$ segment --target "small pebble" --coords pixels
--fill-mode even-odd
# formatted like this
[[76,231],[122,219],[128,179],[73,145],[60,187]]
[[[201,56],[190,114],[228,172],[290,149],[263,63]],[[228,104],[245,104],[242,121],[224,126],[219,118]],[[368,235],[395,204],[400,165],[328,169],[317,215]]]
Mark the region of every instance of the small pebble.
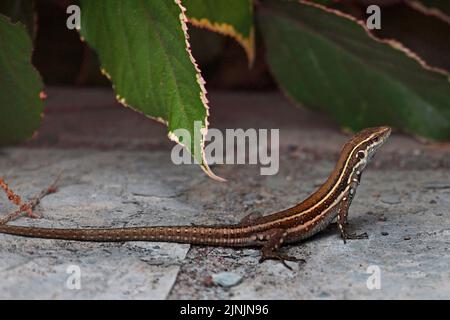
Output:
[[385,216],[380,216],[378,219],[378,221],[384,222],[388,220],[387,219]]
[[220,272],[222,273],[214,274],[212,276],[212,281],[217,285],[224,287],[231,287],[236,285],[240,283],[243,277],[238,274],[231,272]]
[[437,201],[433,199],[428,202],[431,204],[436,204],[437,202]]
[[390,234],[387,232],[383,232],[385,231],[381,232],[381,235],[386,236]]
[[406,240],[410,240],[412,238],[410,236],[406,236],[402,239]]

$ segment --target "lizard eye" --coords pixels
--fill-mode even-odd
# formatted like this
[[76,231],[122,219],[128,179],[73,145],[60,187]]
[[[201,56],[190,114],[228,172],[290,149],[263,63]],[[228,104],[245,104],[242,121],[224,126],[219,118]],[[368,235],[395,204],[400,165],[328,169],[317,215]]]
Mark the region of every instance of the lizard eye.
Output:
[[365,152],[361,150],[362,151],[358,151],[357,156],[359,159],[363,159],[365,156]]

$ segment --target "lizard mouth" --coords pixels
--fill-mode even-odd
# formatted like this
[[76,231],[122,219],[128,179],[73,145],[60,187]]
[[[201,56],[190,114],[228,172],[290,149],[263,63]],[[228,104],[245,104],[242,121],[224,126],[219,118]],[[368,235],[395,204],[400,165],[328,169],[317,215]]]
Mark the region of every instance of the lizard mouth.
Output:
[[385,126],[387,127],[383,127],[383,129],[381,137],[382,142],[380,143],[383,144],[385,142],[390,135],[392,130],[390,129],[392,128]]
[[391,128],[389,127],[382,127],[382,131],[379,136],[378,140],[372,147],[373,151],[376,151],[380,146],[384,144],[390,135],[391,133]]
[[368,152],[367,162],[371,161],[374,156],[375,152],[384,144],[390,135],[391,133],[391,128],[389,127],[383,127],[383,129],[379,136],[378,137],[377,141],[372,144],[369,149]]

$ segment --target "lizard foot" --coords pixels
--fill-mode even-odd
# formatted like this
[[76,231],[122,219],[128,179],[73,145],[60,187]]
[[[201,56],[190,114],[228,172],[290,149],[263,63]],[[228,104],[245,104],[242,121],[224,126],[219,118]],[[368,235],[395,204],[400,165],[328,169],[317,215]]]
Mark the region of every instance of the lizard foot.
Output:
[[364,233],[358,234],[346,234],[346,239],[352,240],[359,239],[368,239],[368,235],[365,231]]
[[345,245],[347,239],[348,240],[353,240],[364,239],[368,239],[368,234],[364,232],[365,233],[360,234],[356,234],[354,233],[350,234],[345,232],[346,231],[341,231],[341,236],[344,242]]
[[341,236],[344,242],[345,245],[346,241],[347,240],[366,239],[368,239],[368,237],[367,233],[358,234],[352,233],[347,233],[345,226],[338,220],[337,225],[339,229]]

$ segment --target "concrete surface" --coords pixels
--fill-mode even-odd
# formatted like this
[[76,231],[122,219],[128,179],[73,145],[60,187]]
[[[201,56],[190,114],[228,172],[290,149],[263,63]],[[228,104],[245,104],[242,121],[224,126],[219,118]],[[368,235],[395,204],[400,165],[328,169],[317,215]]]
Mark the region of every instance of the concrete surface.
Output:
[[[380,151],[364,175],[349,214],[350,231],[368,233],[370,239],[350,241],[344,245],[335,226],[331,226],[319,235],[303,243],[287,247],[288,253],[305,259],[306,263],[291,263],[293,272],[273,260],[258,264],[259,252],[253,249],[198,247],[180,244],[131,242],[125,243],[86,243],[22,238],[0,234],[0,299],[63,299],[100,298],[151,299],[351,299],[404,299],[450,299],[450,145],[426,145],[395,131],[390,140]],[[218,128],[280,128],[280,172],[274,176],[261,176],[256,165],[222,165],[213,167],[217,174],[228,179],[227,184],[209,180],[197,166],[174,166],[170,160],[170,149],[173,144],[166,139],[164,127],[116,104],[110,90],[71,90],[56,88],[47,91],[49,97],[44,122],[37,138],[18,147],[0,149],[0,173],[23,198],[32,196],[50,184],[59,171],[63,172],[58,192],[46,197],[37,211],[44,216],[39,221],[23,218],[13,223],[48,227],[125,226],[234,223],[250,212],[271,213],[295,204],[312,192],[330,173],[342,144],[347,138],[326,118],[292,106],[278,94],[237,94],[211,93],[211,125]],[[368,290],[368,266],[377,266],[381,276],[380,289]],[[72,289],[73,266],[81,273],[81,289]],[[2,194],[0,203],[3,214],[14,209]]]

